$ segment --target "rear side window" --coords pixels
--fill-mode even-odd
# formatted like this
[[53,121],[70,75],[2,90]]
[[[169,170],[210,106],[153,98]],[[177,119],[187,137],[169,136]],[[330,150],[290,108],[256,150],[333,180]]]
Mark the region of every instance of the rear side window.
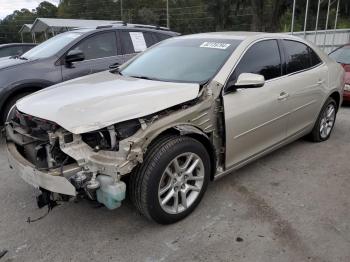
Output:
[[122,54],[131,54],[139,52],[144,51],[144,49],[149,47],[153,45],[158,42],[156,38],[154,36],[152,32],[129,31],[128,31],[120,31],[120,40],[122,47]]
[[302,43],[296,41],[288,40],[283,40],[286,52],[286,60],[287,74],[288,74],[304,70],[314,66],[320,63],[321,63],[321,61],[317,54],[309,47],[306,45]]
[[85,60],[89,60],[94,59],[108,57],[117,55],[117,51],[116,36],[114,32],[109,32],[105,33],[101,33],[96,35],[94,35],[80,42],[74,49],[74,50],[78,50],[83,52],[85,56]]
[[311,67],[315,66],[321,63],[322,63],[322,61],[316,53],[309,47],[309,51],[311,63]]
[[135,53],[135,52],[132,41],[130,35],[128,31],[120,31],[120,39],[122,50],[122,54],[131,54]]
[[240,61],[236,68],[234,72],[231,76],[229,81],[236,81],[239,75],[243,73],[251,73],[260,74],[264,76],[266,81],[275,78],[280,77],[282,72],[280,55],[278,45],[276,40],[265,40],[255,44],[251,47],[248,50]]
[[158,41],[159,42],[167,39],[171,37],[170,35],[159,33],[154,33],[155,36]]
[[147,45],[147,47],[149,47],[153,45],[158,42],[158,40],[157,42],[153,34],[154,33],[148,32],[143,32],[144,37]]

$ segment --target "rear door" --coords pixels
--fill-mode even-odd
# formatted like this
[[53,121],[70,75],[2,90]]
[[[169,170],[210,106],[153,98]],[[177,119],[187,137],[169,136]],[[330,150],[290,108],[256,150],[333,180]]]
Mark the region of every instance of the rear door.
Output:
[[74,46],[71,50],[79,50],[83,52],[85,56],[85,60],[79,62],[75,62],[70,66],[63,65],[62,69],[63,81],[86,75],[93,73],[99,72],[104,70],[108,70],[110,65],[118,63],[117,44],[117,38],[115,31],[108,31],[95,34],[84,39]]
[[284,87],[285,81],[282,76],[282,66],[279,46],[276,40],[264,40],[256,43],[249,48],[245,53],[227,82],[236,81],[240,73],[254,73],[264,75],[266,81],[264,86],[260,88],[240,89],[223,95],[224,105],[226,136],[226,167],[229,168],[242,163],[252,157],[277,144],[286,138],[286,131],[288,110],[284,94]]
[[305,44],[294,40],[283,40],[283,44],[285,52],[286,68],[285,68],[288,81],[285,86],[285,91],[288,95],[287,102],[290,113],[288,119],[287,135],[290,136],[297,134],[308,128],[312,128],[321,107],[324,95],[323,91],[326,87],[328,80],[328,72],[327,67],[313,50]]

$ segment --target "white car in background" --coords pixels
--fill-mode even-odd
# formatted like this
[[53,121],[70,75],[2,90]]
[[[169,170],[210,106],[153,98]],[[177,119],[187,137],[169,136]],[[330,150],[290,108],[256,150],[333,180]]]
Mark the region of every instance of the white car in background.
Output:
[[125,178],[129,176],[128,193],[136,207],[143,215],[159,223],[166,224],[176,222],[191,213],[199,203],[206,190],[209,181],[219,178],[278,148],[306,135],[316,142],[322,142],[330,137],[342,98],[344,83],[344,69],[316,47],[296,37],[278,34],[227,32],[191,35],[169,39],[151,48],[117,69],[87,76],[56,85],[20,100],[12,111],[6,125],[8,150],[10,163],[27,182],[42,190],[42,196],[38,198],[41,207],[65,196],[86,195],[112,209],[119,207],[126,194]]

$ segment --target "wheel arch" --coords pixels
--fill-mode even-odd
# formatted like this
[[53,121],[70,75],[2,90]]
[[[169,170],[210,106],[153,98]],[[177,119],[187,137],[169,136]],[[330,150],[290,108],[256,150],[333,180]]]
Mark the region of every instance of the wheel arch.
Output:
[[210,179],[213,181],[216,170],[217,161],[216,157],[215,148],[211,141],[209,137],[205,132],[198,128],[192,125],[180,124],[182,125],[176,125],[160,132],[152,141],[151,144],[156,141],[162,137],[169,135],[187,136],[192,138],[196,140],[202,144],[206,149],[209,155],[211,163]]
[[[52,85],[52,83],[42,82],[34,82],[32,83],[25,83],[19,84],[15,86],[11,86],[11,88],[8,88],[8,90],[4,95],[0,102],[0,112],[2,112],[6,107],[11,100],[11,99],[20,94],[25,93],[32,93],[38,91],[51,85]],[[2,121],[1,118],[0,121]],[[4,124],[2,123],[0,123],[0,124]]]
[[337,104],[337,111],[338,111],[341,105],[340,103],[341,101],[341,97],[339,93],[340,92],[334,91],[329,97],[333,98]]

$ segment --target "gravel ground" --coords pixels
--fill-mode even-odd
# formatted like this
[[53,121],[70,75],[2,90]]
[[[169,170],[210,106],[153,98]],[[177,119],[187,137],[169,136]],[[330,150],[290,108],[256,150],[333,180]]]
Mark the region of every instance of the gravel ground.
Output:
[[349,162],[350,150],[350,107],[343,107],[338,115],[336,126],[330,140],[324,143],[315,144],[302,140],[297,141],[210,185],[202,202],[192,215],[180,222],[169,226],[161,226],[148,221],[138,214],[129,201],[125,201],[121,208],[113,211],[97,207],[86,201],[66,203],[54,209],[48,216],[38,222],[27,224],[27,217],[35,218],[43,215],[47,211],[37,209],[34,199],[36,192],[9,169],[3,147],[0,148],[0,173],[2,180],[0,187],[0,250],[8,250],[0,261],[177,261],[244,261],[249,262],[300,261],[350,261],[350,166]]

